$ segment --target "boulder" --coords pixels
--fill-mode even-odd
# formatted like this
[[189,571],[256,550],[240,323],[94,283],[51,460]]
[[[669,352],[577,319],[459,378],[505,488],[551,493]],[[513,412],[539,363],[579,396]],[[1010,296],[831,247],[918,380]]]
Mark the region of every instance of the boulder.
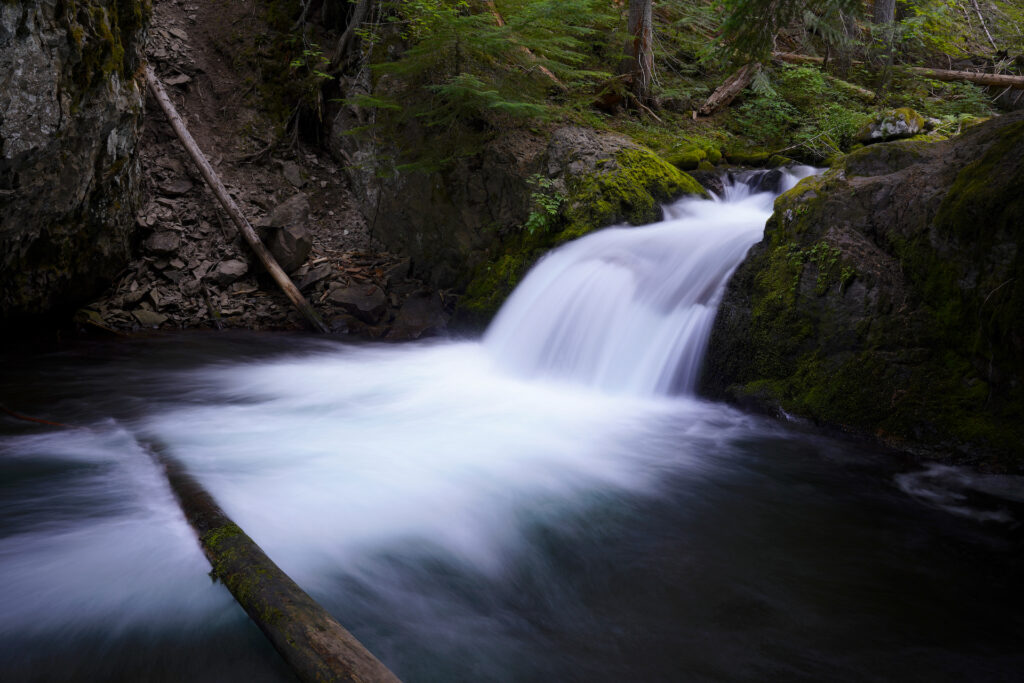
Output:
[[298,193],[274,209],[271,214],[258,223],[258,231],[261,239],[266,245],[284,271],[291,274],[304,264],[312,249],[312,236],[308,229],[310,209],[307,195]]
[[364,322],[372,324],[380,320],[387,309],[387,298],[383,290],[373,284],[362,285],[339,286],[331,289],[328,295],[328,301]]
[[700,388],[705,394],[804,417],[894,445],[1005,470],[1024,469],[1024,251],[1024,112],[1007,115],[970,129],[950,142],[900,141],[862,148],[820,177],[807,179],[778,199],[763,242],[753,248],[730,281],[714,325]]
[[855,139],[863,144],[907,138],[923,133],[926,128],[926,122],[923,116],[912,109],[904,107],[891,111],[876,115],[874,119],[865,124],[856,134]]

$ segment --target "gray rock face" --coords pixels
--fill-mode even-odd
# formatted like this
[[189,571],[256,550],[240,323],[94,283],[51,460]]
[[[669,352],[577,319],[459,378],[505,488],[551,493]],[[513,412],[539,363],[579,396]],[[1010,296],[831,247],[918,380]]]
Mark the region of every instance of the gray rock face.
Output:
[[362,123],[349,108],[341,110],[334,120],[329,144],[336,157],[345,161],[361,211],[375,235],[389,251],[411,257],[414,274],[435,288],[464,288],[478,268],[492,259],[501,249],[503,240],[520,230],[531,212],[531,197],[538,189],[527,180],[537,174],[556,180],[556,189],[563,192],[569,179],[590,173],[624,150],[636,149],[636,145],[622,136],[571,126],[555,130],[549,138],[519,130],[510,131],[495,138],[478,154],[457,160],[440,172],[390,172],[376,167],[374,159],[378,152],[344,131]]
[[878,437],[887,443],[1004,470],[1024,470],[1024,307],[1024,112],[1002,116],[946,142],[902,141],[867,147],[850,155],[843,165],[818,178],[808,179],[778,199],[762,243],[753,248],[730,282],[716,319],[701,385],[706,394],[797,415],[857,433]]
[[139,194],[139,169],[134,155],[142,109],[142,92],[132,76],[138,64],[138,46],[143,37],[146,15],[142,0],[80,0],[74,13],[62,2],[17,0],[0,3],[0,276],[0,319],[37,317],[45,314],[67,312],[96,294],[127,261]]

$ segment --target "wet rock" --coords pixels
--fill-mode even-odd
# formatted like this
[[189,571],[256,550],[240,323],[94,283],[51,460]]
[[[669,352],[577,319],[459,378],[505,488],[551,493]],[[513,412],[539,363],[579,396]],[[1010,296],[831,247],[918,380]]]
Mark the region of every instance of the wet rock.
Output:
[[167,321],[168,317],[156,312],[143,309],[139,309],[131,312],[135,319],[144,327],[158,327]]
[[387,308],[387,299],[383,291],[375,285],[352,285],[333,288],[328,295],[328,300],[354,316],[367,323],[374,323],[382,317]]
[[177,252],[181,244],[181,239],[178,233],[171,231],[158,231],[147,238],[143,245],[146,251],[155,254],[173,254]]
[[220,263],[211,271],[206,275],[206,279],[216,285],[222,287],[226,287],[248,272],[248,264],[244,261],[237,259],[231,259]]
[[417,295],[410,296],[401,307],[391,328],[387,334],[387,339],[400,340],[409,340],[440,333],[447,328],[448,318],[441,300],[437,293],[422,293]]

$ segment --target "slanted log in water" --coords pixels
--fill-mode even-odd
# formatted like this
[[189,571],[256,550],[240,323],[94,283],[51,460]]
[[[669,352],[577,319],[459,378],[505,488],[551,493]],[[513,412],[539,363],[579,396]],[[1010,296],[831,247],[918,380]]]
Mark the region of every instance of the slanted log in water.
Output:
[[396,682],[400,680],[280,569],[221,509],[206,490],[185,471],[181,463],[155,445],[150,444],[150,450],[161,465],[188,521],[198,535],[203,550],[213,568],[212,575],[224,583],[241,605],[302,681]]
[[300,311],[315,330],[326,333],[328,329],[310,304],[303,296],[261,241],[252,227],[228,193],[223,184],[190,134],[151,66],[146,65],[145,74],[149,88],[167,117],[178,138],[200,171],[204,179],[249,245],[271,276],[296,308]]

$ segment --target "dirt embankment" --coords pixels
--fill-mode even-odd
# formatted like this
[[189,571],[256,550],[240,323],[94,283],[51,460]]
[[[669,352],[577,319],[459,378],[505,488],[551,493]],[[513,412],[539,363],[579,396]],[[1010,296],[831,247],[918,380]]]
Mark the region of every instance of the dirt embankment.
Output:
[[[158,0],[155,4],[146,52],[194,137],[236,201],[303,292],[333,330],[377,338],[408,339],[443,330],[448,317],[444,297],[409,276],[409,260],[385,252],[355,208],[344,173],[332,157],[292,136],[282,141],[258,94],[259,75],[237,55],[267,30],[256,3]],[[105,294],[78,315],[82,324],[122,332],[144,329],[206,328],[301,329],[303,320],[260,267],[182,149],[155,102],[146,104],[145,128],[140,146],[145,198],[136,219],[138,228],[133,260]]]

